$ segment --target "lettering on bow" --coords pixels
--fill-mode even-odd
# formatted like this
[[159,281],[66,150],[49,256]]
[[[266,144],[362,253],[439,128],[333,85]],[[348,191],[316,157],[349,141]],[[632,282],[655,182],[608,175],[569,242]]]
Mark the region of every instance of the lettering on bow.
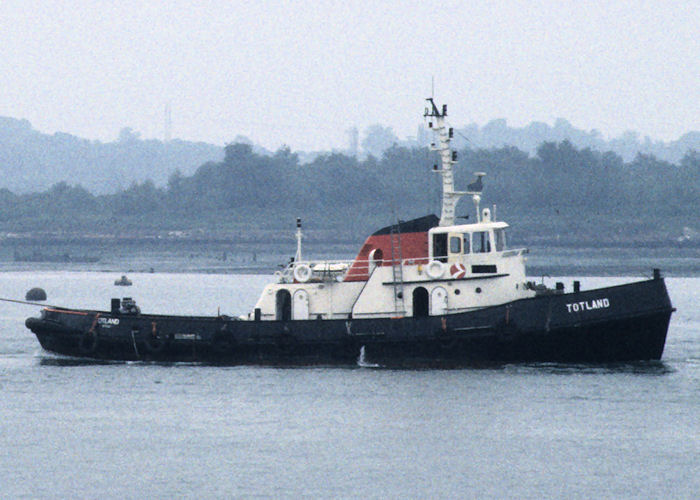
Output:
[[606,308],[610,308],[610,302],[608,298],[601,298],[588,301],[583,301],[572,303],[567,303],[566,305],[568,313],[586,311]]

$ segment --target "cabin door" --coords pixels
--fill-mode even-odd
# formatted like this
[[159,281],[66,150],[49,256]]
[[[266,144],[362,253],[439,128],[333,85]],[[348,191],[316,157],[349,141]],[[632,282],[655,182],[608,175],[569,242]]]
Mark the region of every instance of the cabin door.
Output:
[[276,320],[281,321],[287,321],[291,319],[291,296],[289,291],[285,289],[277,291],[276,298]]
[[462,262],[463,258],[463,250],[462,245],[463,241],[463,237],[462,233],[448,233],[448,263],[455,263]]
[[304,290],[298,290],[294,293],[294,297],[292,309],[292,319],[297,320],[304,320],[309,319],[309,298],[308,293]]
[[430,314],[433,316],[438,316],[443,315],[447,313],[447,291],[442,287],[437,287],[432,290],[431,294],[430,307]]
[[427,290],[423,287],[416,287],[413,292],[413,299],[412,303],[413,307],[413,317],[427,317],[429,314],[429,295]]

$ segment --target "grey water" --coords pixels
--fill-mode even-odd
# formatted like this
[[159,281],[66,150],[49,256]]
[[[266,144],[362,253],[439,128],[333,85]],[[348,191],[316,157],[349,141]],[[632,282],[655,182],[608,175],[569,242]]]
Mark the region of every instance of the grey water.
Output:
[[[676,309],[661,362],[606,365],[519,364],[454,370],[391,370],[362,362],[356,366],[296,368],[207,366],[194,364],[98,363],[61,357],[42,351],[33,335],[24,326],[24,319],[38,312],[39,307],[0,302],[0,497],[5,498],[272,498],[698,498],[700,477],[700,277],[671,277],[666,281]],[[106,308],[112,296],[133,296],[145,311],[187,314],[247,314],[270,275],[175,273],[129,273],[133,287],[114,287],[118,273],[27,270],[2,272],[2,297],[21,299],[29,288],[39,285],[47,291],[49,305]],[[568,277],[547,278],[547,282],[581,280],[583,289],[635,280],[631,277]]]

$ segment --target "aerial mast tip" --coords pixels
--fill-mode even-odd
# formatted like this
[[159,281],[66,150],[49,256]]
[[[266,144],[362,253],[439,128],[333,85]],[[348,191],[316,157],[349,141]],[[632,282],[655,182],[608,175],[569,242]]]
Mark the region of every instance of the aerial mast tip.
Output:
[[465,192],[455,191],[454,183],[453,164],[457,162],[456,152],[452,151],[450,144],[453,137],[453,130],[445,125],[445,119],[447,115],[447,105],[442,105],[440,109],[435,103],[433,97],[425,99],[429,105],[425,110],[424,117],[432,119],[429,125],[437,139],[431,146],[432,150],[439,152],[441,160],[441,169],[433,169],[442,175],[442,184],[443,190],[441,215],[440,220],[440,226],[450,226],[455,224],[455,209],[460,197],[467,193]]
[[297,241],[297,248],[296,253],[294,259],[298,264],[302,259],[302,248],[301,250],[302,242],[302,232],[301,228],[302,228],[301,218],[297,216],[296,221],[296,232],[295,236]]

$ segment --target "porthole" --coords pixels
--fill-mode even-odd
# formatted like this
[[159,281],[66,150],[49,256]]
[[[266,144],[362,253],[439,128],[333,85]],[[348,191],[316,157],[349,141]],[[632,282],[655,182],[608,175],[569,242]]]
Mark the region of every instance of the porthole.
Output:
[[483,291],[482,290],[480,287],[477,287],[475,290],[476,293],[479,294]]
[[454,293],[456,294],[454,295],[459,295],[461,293],[460,289],[455,289]]

